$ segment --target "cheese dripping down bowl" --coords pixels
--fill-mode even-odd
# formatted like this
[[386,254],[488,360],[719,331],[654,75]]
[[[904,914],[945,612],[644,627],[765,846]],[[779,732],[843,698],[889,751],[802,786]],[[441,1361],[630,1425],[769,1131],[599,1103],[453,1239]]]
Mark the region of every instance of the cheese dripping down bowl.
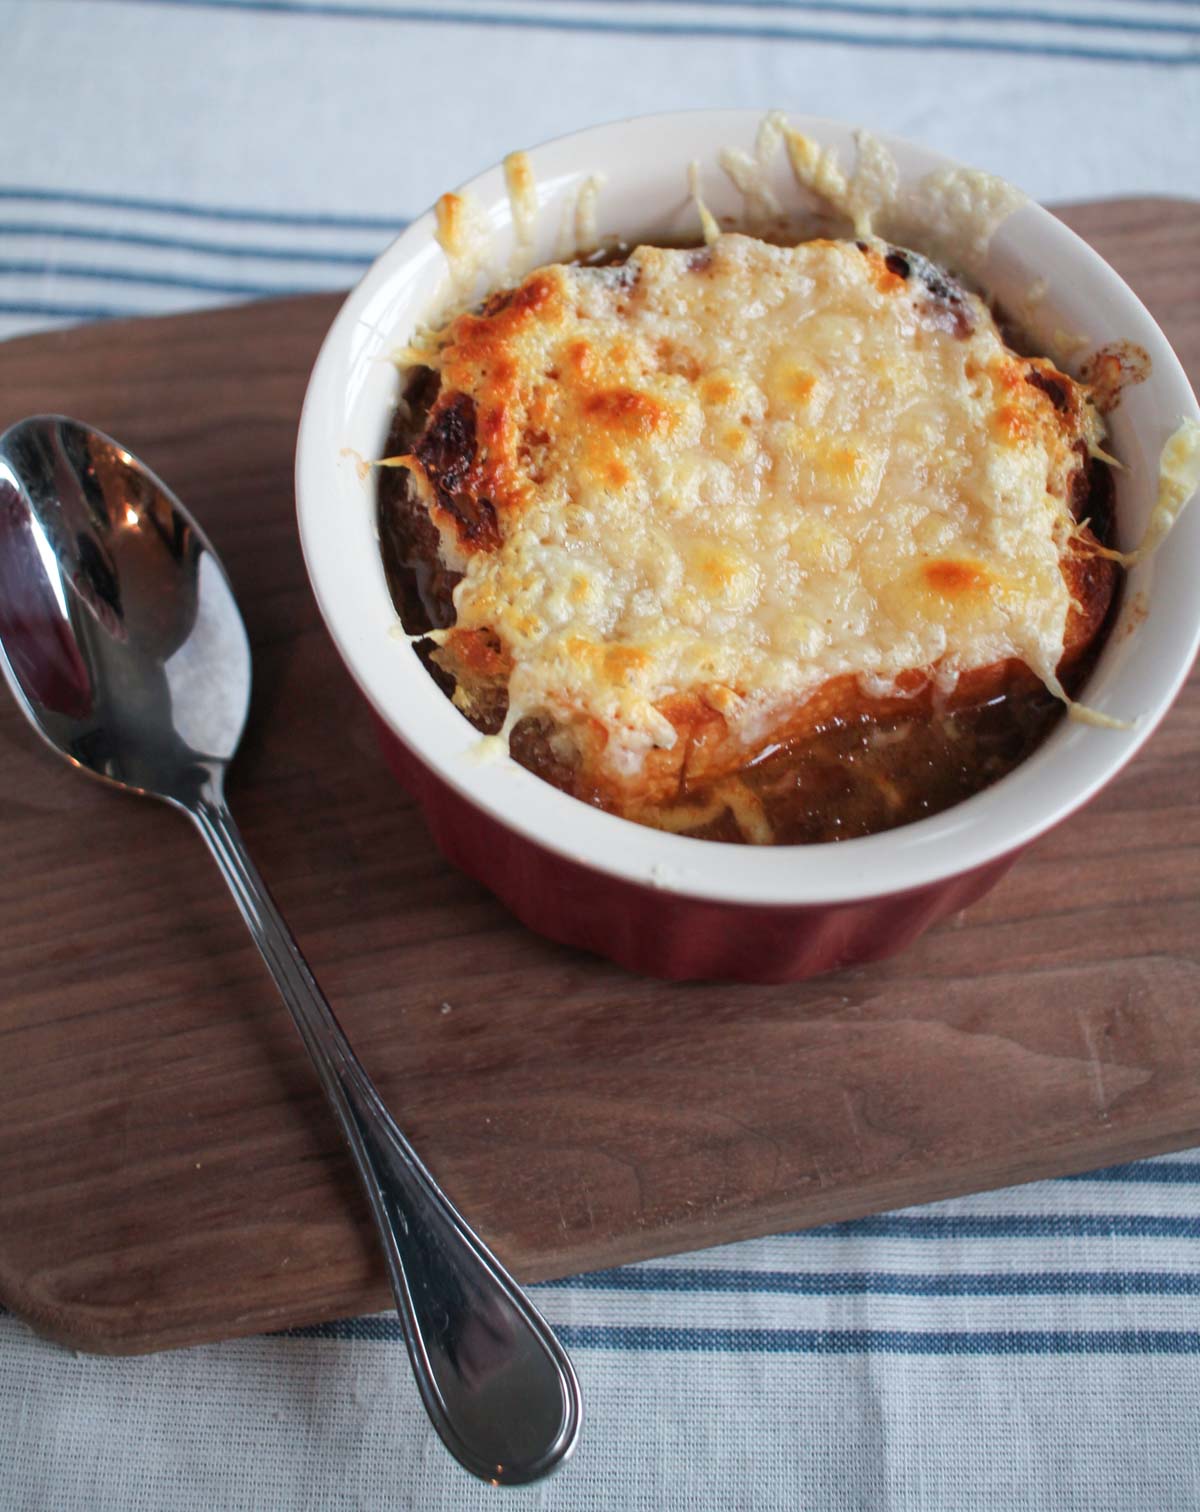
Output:
[[786,125],[811,145],[807,183],[784,144],[780,120],[754,112],[693,112],[636,119],[587,130],[532,150],[514,167],[496,166],[459,191],[454,208],[469,225],[461,257],[447,258],[446,214],[426,213],[384,252],[349,296],[330,329],[310,379],[300,424],[296,473],[299,527],[309,576],[328,631],[370,707],[385,754],[449,860],[493,891],[527,926],[553,939],[609,957],[632,971],[673,979],[793,980],[894,953],[938,920],[980,898],[1028,845],[1085,803],[1135,756],[1181,688],[1200,643],[1200,596],[1193,591],[1200,550],[1200,506],[1178,515],[1167,548],[1145,554],[1124,573],[1112,625],[1078,699],[1110,725],[1063,718],[1033,753],[997,783],[931,817],[859,838],[809,845],[736,845],[653,829],[583,803],[494,751],[437,686],[398,623],[380,552],[375,461],[382,459],[403,385],[394,356],[423,327],[544,265],[588,251],[597,240],[664,246],[700,245],[704,238],[697,196],[724,228],[771,236],[856,235],[813,188],[842,183],[843,208],[853,212],[877,199],[908,210],[902,235],[881,227],[882,235],[939,261],[1021,326],[1031,352],[1048,355],[1074,377],[1100,349],[1138,354],[1138,374],[1107,418],[1105,449],[1117,457],[1114,544],[1127,553],[1143,542],[1160,494],[1160,459],[1170,438],[1200,414],[1180,362],[1143,306],[1107,263],[1052,215],[990,179],[895,138],[864,138],[850,125],[791,116]]

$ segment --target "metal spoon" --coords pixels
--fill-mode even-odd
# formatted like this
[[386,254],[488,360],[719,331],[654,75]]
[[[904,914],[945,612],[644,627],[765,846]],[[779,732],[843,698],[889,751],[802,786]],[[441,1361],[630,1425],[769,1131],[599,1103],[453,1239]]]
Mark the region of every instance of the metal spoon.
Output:
[[317,1068],[371,1201],[419,1390],[434,1425],[450,1452],[472,1473],[492,1483],[520,1484],[546,1476],[572,1451],[581,1425],[581,1398],[571,1362],[537,1311],[448,1200],[375,1093],[246,851],[223,798],[223,774],[237,747],[248,711],[251,675],[249,643],[229,582],[208,541],[170,490],[113,439],[63,416],[39,416],[17,423],[0,436],[0,664],[24,713],[50,746],[77,767],[124,790],[158,798],[189,815],[208,844]]

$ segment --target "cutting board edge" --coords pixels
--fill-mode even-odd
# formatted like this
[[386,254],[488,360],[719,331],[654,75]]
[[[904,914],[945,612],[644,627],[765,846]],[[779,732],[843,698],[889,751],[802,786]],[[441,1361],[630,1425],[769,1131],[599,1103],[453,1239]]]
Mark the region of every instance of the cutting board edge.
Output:
[[[194,1328],[163,1326],[145,1318],[137,1329],[105,1329],[106,1321],[131,1317],[128,1307],[99,1309],[21,1299],[21,1287],[12,1285],[0,1259],[0,1304],[49,1343],[95,1356],[128,1357],[313,1327],[330,1321],[392,1310],[392,1298],[381,1263],[376,1282],[353,1296],[315,1301],[311,1307],[257,1309],[230,1320],[219,1335]],[[634,1229],[602,1256],[585,1243],[561,1252],[549,1269],[512,1262],[497,1244],[498,1255],[522,1284],[535,1284],[648,1260],[868,1217],[894,1209],[894,1186],[884,1172],[875,1178],[875,1196],[867,1185],[852,1195],[864,1200],[846,1202],[846,1192],[834,1189],[826,1200],[804,1187],[802,1219],[795,1212],[796,1197],[742,1215],[719,1209],[720,1233],[704,1222],[660,1230]],[[1114,1141],[1119,1144],[1122,1163],[1200,1146],[1200,1095],[1192,1118],[1184,1127],[1155,1131],[1136,1139],[1122,1129],[1102,1125],[1090,1142],[1076,1144],[1061,1158],[1038,1156],[1042,1170],[1036,1178],[1022,1179],[1029,1152],[1014,1151],[1003,1174],[1014,1179],[994,1182],[995,1164],[988,1160],[989,1182],[981,1187],[973,1165],[908,1183],[911,1196],[906,1208],[1094,1171],[1111,1162]]]

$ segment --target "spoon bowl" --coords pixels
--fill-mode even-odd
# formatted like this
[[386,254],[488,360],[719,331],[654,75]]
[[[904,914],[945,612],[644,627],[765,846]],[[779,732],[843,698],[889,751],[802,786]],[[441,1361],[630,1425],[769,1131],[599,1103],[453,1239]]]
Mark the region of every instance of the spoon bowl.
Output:
[[473,1474],[492,1483],[523,1484],[548,1474],[572,1452],[581,1424],[581,1393],[569,1359],[537,1310],[450,1202],[377,1096],[248,854],[223,797],[224,774],[245,726],[251,687],[251,651],[231,586],[211,545],[170,490],[115,440],[64,416],[35,416],[0,435],[0,665],[29,721],[49,745],[78,768],[124,790],[161,799],[186,813],[200,830],[291,1013],[346,1138],[372,1208],[420,1395],[448,1450]]
[[62,416],[38,416],[15,425],[0,440],[0,661],[27,716],[52,747],[89,773],[127,789],[183,803],[193,795],[204,775],[233,758],[246,720],[251,688],[250,646],[230,584],[210,543],[164,484],[113,439]]

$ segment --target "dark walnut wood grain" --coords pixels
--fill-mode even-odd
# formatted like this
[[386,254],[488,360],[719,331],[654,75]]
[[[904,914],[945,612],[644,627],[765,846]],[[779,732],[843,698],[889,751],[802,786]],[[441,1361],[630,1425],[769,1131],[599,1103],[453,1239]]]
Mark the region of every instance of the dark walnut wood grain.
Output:
[[[65,410],[114,432],[171,481],[211,534],[239,592],[256,654],[254,710],[229,795],[253,853],[382,1094],[455,1199],[522,1278],[537,1279],[1082,1168],[1200,1142],[1200,700],[1195,679],[1144,755],[1089,808],[1033,848],[992,895],[894,961],[796,986],[660,985],[531,936],[481,889],[447,867],[378,755],[368,717],[318,622],[293,526],[292,449],[304,382],[337,300],[314,297],[163,320],[114,324],[15,341],[0,350],[0,422],[37,410]],[[0,719],[0,1299],[48,1336],[92,1351],[137,1352],[384,1308],[390,1301],[363,1201],[301,1046],[197,836],[169,810],[103,791],[46,753],[5,695]],[[1194,378],[1200,370],[1200,205],[1119,201],[1062,212],[1130,281],[1167,329]]]

